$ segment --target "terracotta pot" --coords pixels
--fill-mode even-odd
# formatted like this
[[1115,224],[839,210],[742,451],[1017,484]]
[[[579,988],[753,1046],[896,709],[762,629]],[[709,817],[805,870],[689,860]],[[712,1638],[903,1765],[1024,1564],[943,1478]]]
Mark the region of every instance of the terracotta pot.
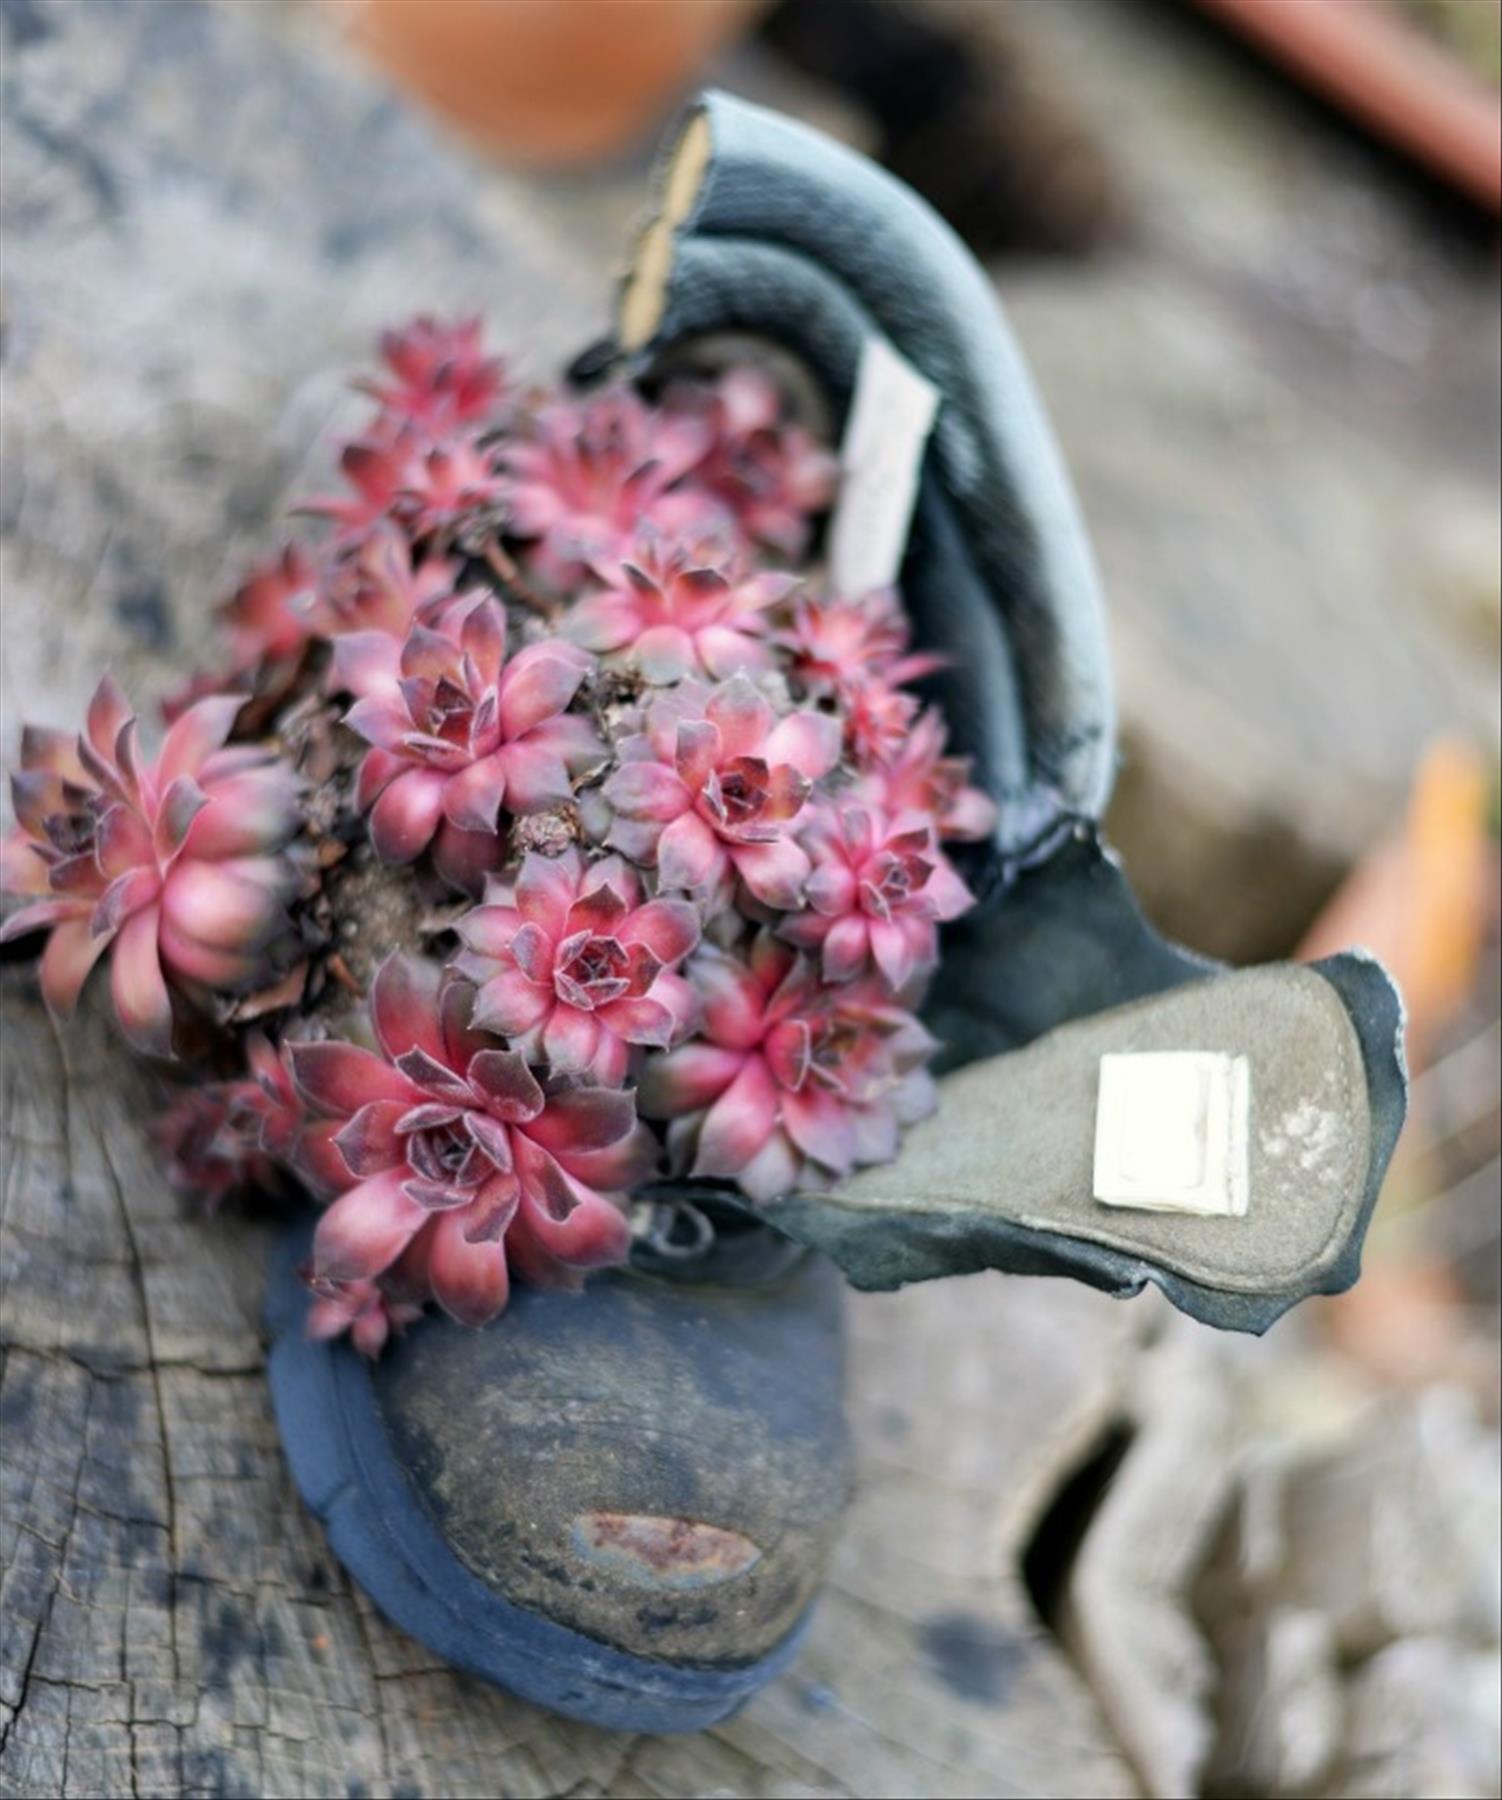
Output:
[[355,41],[402,85],[479,142],[514,160],[563,166],[612,154],[659,122],[660,115],[718,48],[742,29],[766,0],[333,0]]

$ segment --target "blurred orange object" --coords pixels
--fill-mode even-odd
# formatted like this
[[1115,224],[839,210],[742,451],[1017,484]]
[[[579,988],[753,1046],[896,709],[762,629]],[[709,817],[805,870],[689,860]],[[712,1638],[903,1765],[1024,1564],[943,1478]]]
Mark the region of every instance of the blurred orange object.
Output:
[[1359,1284],[1322,1306],[1317,1316],[1329,1340],[1381,1382],[1402,1386],[1419,1386],[1438,1381],[1456,1382],[1472,1388],[1491,1401],[1496,1389],[1495,1376],[1488,1377],[1488,1363],[1496,1364],[1466,1331],[1464,1291],[1452,1270],[1432,1255],[1367,1256]]
[[1369,0],[1195,0],[1200,9],[1216,17],[1289,69],[1295,76],[1492,213],[1502,212],[1502,106],[1497,93],[1388,7]]
[[1472,993],[1497,879],[1495,852],[1488,831],[1491,774],[1485,759],[1468,743],[1441,738],[1427,750],[1417,770],[1406,819],[1399,832],[1376,847],[1352,872],[1311,928],[1298,953],[1305,958],[1319,957],[1356,943],[1373,950],[1395,976],[1407,1007],[1410,1059],[1421,1067],[1436,1033]]
[[611,155],[656,124],[662,111],[690,84],[713,52],[743,29],[765,0],[333,0],[354,38],[394,79],[477,141],[516,161],[563,166]]

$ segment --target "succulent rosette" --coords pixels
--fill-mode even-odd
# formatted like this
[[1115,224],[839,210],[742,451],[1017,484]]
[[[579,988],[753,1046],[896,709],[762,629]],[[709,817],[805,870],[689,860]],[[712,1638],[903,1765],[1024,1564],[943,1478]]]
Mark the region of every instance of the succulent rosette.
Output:
[[604,748],[588,719],[564,712],[593,663],[588,654],[557,638],[528,646],[508,659],[506,611],[494,598],[477,596],[455,600],[414,620],[402,639],[380,632],[346,634],[335,643],[334,655],[337,684],[358,696],[345,722],[372,746],[361,764],[356,803],[371,815],[371,840],[385,863],[409,863],[431,845],[437,868],[455,887],[477,891],[484,873],[498,864],[505,846],[497,828],[503,802],[511,813],[533,812],[568,800],[572,772],[598,759]]
[[961,916],[973,903],[973,896],[939,849],[933,819],[917,812],[892,819],[856,803],[838,803],[819,809],[800,836],[814,866],[805,887],[806,910],[782,922],[781,935],[804,949],[819,950],[823,979],[838,984],[874,967],[895,994],[905,990],[915,975],[928,975],[938,962],[938,923]]
[[866,760],[854,790],[863,801],[890,814],[913,813],[930,818],[940,839],[980,842],[996,828],[997,816],[995,801],[969,781],[970,759],[945,755],[946,730],[939,713],[932,707],[921,714],[896,747]]
[[812,520],[829,506],[834,494],[839,464],[830,449],[789,417],[785,396],[766,372],[750,367],[728,369],[708,391],[689,386],[670,396],[685,412],[702,416],[708,426],[708,444],[696,470],[697,480],[730,510],[747,538],[791,559],[800,556],[807,547]]
[[762,932],[742,957],[705,944],[689,967],[702,1004],[702,1025],[694,1041],[649,1059],[639,1096],[645,1116],[675,1122],[668,1143],[686,1174],[733,1179],[752,1199],[769,1200],[802,1185],[828,1186],[861,1164],[887,1160],[895,1151],[899,1128],[932,1109],[932,1088],[922,1067],[934,1044],[921,1025],[880,986],[826,988],[813,965],[789,946]]
[[622,1194],[653,1168],[657,1148],[637,1120],[634,1098],[623,1091],[581,1086],[546,1093],[521,1053],[472,1023],[475,990],[463,979],[445,979],[435,964],[395,954],[381,966],[370,991],[370,1015],[378,1049],[333,1040],[294,1046],[291,1065],[299,1091],[314,1113],[346,1121],[332,1141],[348,1167],[348,1186],[321,1217],[313,1243],[313,1273],[320,1281],[372,1281],[397,1263],[462,1323],[481,1324],[505,1307],[511,1259],[535,1282],[567,1284],[574,1273],[621,1259],[628,1233]]
[[422,1316],[423,1304],[391,1294],[372,1281],[334,1281],[319,1276],[308,1265],[302,1273],[314,1296],[308,1312],[307,1333],[313,1339],[328,1339],[347,1334],[352,1345],[360,1354],[373,1359],[381,1353],[392,1335],[398,1335]]
[[291,1077],[291,1043],[274,1046],[262,1031],[250,1030],[244,1042],[245,1069],[237,1076],[182,1089],[152,1123],[152,1134],[173,1187],[212,1210],[227,1198],[261,1190],[284,1191],[289,1173],[317,1196],[328,1197],[340,1191],[348,1179],[347,1165],[332,1144],[337,1125],[309,1115]]
[[563,585],[583,574],[596,559],[617,557],[633,543],[644,521],[668,532],[704,533],[723,529],[731,523],[730,510],[707,489],[685,480],[711,446],[707,423],[688,414],[670,415],[652,409],[628,389],[612,389],[581,402],[556,401],[537,411],[529,430],[501,449],[508,529],[525,542],[530,562],[544,578]]
[[894,688],[943,667],[943,658],[910,651],[911,627],[894,589],[877,589],[856,598],[800,591],[790,609],[787,622],[777,633],[777,645],[785,653],[790,677],[806,694],[817,698],[846,697],[855,685],[877,679]]
[[421,427],[386,415],[366,437],[346,447],[339,464],[351,492],[308,502],[302,510],[329,520],[337,527],[336,542],[353,545],[381,521],[394,520],[417,542],[450,530],[469,515],[488,516],[499,504],[506,484],[479,436],[465,433],[434,444]]
[[293,935],[287,907],[303,880],[297,860],[286,852],[300,825],[299,782],[270,752],[253,745],[225,747],[241,703],[238,695],[206,699],[188,708],[169,729],[156,759],[146,762],[139,752],[137,722],[118,686],[107,675],[93,694],[85,732],[71,741],[55,733],[30,732],[11,788],[18,825],[5,849],[5,888],[34,898],[0,930],[7,940],[40,929],[50,933],[42,968],[43,993],[54,1012],[67,1017],[95,960],[110,952],[111,988],[119,1024],[135,1048],[170,1056],[173,1036],[172,991],[239,994],[270,975]]
[[281,1175],[277,1161],[262,1154],[254,1134],[243,1131],[236,1113],[238,1082],[220,1082],[182,1089],[152,1122],[152,1136],[171,1186],[214,1212],[231,1196],[277,1187]]
[[231,656],[224,685],[232,685],[234,679],[264,672],[284,677],[304,654],[311,636],[306,617],[316,582],[316,566],[303,547],[288,544],[276,558],[252,568],[221,612]]
[[516,387],[474,321],[423,318],[382,338],[369,418],[337,455],[344,490],[298,509],[316,521],[299,541],[252,568],[219,614],[222,654],[168,702],[169,727],[153,759],[116,684],[101,682],[81,733],[28,727],[12,782],[15,827],[3,841],[4,937],[41,942],[40,985],[55,1013],[70,1014],[93,964],[107,960],[114,1011],[129,1042],[161,1059],[181,1051],[184,1080],[154,1133],[171,1181],[213,1207],[250,1190],[308,1196],[322,1208],[309,1265],[310,1330],[374,1355],[432,1301],[470,1325],[501,1313],[514,1278],[565,1286],[629,1253],[632,1190],[650,1176],[707,1181],[754,1204],[895,1155],[903,1127],[932,1106],[931,1040],[916,1016],[947,923],[972,903],[945,847],[990,833],[996,813],[911,685],[939,663],[915,648],[899,592],[832,593],[816,545],[839,465],[764,370],[744,366],[649,397],[620,382],[587,396]]
[[309,641],[335,638],[354,631],[373,630],[401,636],[424,609],[454,594],[459,564],[438,555],[418,556],[410,539],[390,521],[381,521],[340,557],[329,560],[315,586],[291,601],[291,609]]
[[386,415],[400,417],[432,431],[493,422],[506,396],[506,376],[502,362],[485,351],[482,320],[476,315],[449,322],[423,314],[401,329],[382,333],[378,347],[385,369],[380,376],[361,385]]
[[606,584],[598,593],[587,593],[570,607],[561,628],[571,640],[636,669],[647,683],[666,686],[694,674],[720,679],[741,672],[762,672],[776,668],[776,654],[768,642],[768,611],[785,599],[797,581],[785,573],[747,568],[734,549],[714,540],[674,540],[649,525],[640,529],[628,555],[596,558],[592,571]]
[[619,856],[588,863],[572,848],[552,859],[529,852],[514,885],[494,884],[486,902],[461,920],[457,929],[465,948],[453,966],[478,985],[473,1021],[506,1037],[514,1046],[561,1075],[581,1075],[612,1087],[624,1081],[633,1045],[666,1047],[687,1034],[697,1007],[692,987],[673,971],[701,938],[698,911],[682,899],[644,899],[641,879]]
[[604,796],[618,813],[609,841],[624,854],[654,863],[660,887],[700,894],[710,912],[728,905],[737,878],[762,905],[788,910],[800,905],[812,864],[792,833],[815,784],[839,762],[840,726],[832,715],[806,708],[778,717],[771,704],[746,677],[738,676],[712,690],[687,680],[650,706],[644,731],[620,744],[620,765],[604,784]]

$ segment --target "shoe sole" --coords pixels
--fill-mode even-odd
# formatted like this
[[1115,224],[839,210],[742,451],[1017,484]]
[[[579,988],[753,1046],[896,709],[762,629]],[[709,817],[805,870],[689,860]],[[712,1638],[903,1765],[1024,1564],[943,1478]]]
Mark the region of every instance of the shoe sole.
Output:
[[731,1667],[684,1667],[630,1655],[506,1601],[462,1564],[434,1525],[392,1453],[365,1362],[345,1340],[315,1342],[304,1330],[310,1295],[295,1271],[310,1250],[310,1225],[288,1231],[270,1259],[265,1319],[273,1338],[267,1373],[279,1432],[297,1490],[324,1525],[333,1553],[386,1617],[447,1662],[548,1710],[602,1727],[654,1734],[694,1732],[726,1719],[795,1659],[810,1621],[808,1612],[776,1648],[753,1663]]

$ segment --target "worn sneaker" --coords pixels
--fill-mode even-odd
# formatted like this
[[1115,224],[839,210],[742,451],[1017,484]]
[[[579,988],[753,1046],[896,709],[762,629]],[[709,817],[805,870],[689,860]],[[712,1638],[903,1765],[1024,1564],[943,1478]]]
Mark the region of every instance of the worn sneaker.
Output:
[[1124,1295],[1150,1282],[1210,1324],[1260,1330],[1298,1299],[1354,1280],[1362,1233],[1404,1112],[1399,1003],[1382,971],[1362,956],[1228,974],[1161,942],[1146,926],[1098,831],[1114,760],[1113,712],[1096,575],[1059,456],[987,281],[954,236],[898,182],[812,131],[723,95],[698,103],[667,155],[610,340],[580,359],[578,378],[623,368],[650,384],[748,334],[791,361],[833,422],[844,421],[874,341],[938,394],[932,437],[886,476],[895,506],[916,500],[900,581],[923,649],[948,657],[935,682],[951,742],[913,740],[899,776],[940,806],[963,754],[996,807],[997,827],[964,869],[981,905],[949,930],[925,1017],[947,1048],[938,1113],[912,1130],[899,1157],[831,1192],[783,1195],[749,1213],[711,1185],[665,1187],[638,1202],[631,1263],[572,1296],[518,1290],[500,1327],[477,1332],[428,1317],[374,1364],[305,1332],[309,1298],[296,1273],[308,1236],[289,1243],[271,1279],[272,1389],[293,1474],[346,1565],[390,1618],[445,1657],[544,1706],[605,1725],[645,1731],[694,1730],[729,1714],[793,1656],[848,1487],[834,1259],[856,1285],[882,1287],[985,1267],[1073,1276]]

